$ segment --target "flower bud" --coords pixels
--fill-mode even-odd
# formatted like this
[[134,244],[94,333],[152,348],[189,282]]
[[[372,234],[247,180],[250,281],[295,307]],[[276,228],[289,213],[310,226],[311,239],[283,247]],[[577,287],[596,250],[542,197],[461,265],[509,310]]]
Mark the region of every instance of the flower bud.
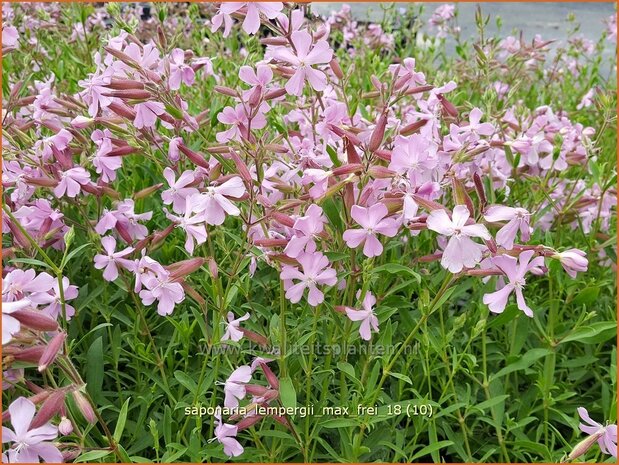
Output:
[[117,147],[113,149],[109,152],[105,154],[106,157],[123,156],[129,155],[132,154],[136,153],[140,150],[136,147],[135,147],[128,145],[122,145],[124,146]]
[[119,60],[132,68],[139,69],[140,67],[139,63],[132,58],[128,55],[121,51],[109,46],[104,46],[104,50]]
[[264,45],[284,46],[288,45],[288,42],[286,38],[282,37],[268,37],[266,38],[260,39],[260,43]]
[[26,348],[22,348],[16,347],[13,352],[9,347],[3,347],[3,355],[12,355],[16,361],[23,361],[28,362],[35,363],[39,361],[46,347],[42,345]]
[[65,436],[71,434],[73,430],[73,426],[72,423],[67,417],[63,416],[58,426],[58,430],[60,434]]
[[329,63],[329,65],[334,74],[338,79],[342,79],[344,78],[344,74],[337,60],[338,59],[333,58]]
[[397,173],[383,166],[378,165],[374,165],[369,168],[368,172],[373,178],[377,178],[386,179],[394,177]]
[[264,373],[266,378],[269,383],[270,386],[275,390],[279,390],[279,381],[273,372],[268,366],[265,362],[260,362],[260,366]]
[[374,153],[377,157],[383,160],[390,162],[392,156],[392,152],[389,151],[384,149],[379,149],[374,152]]
[[57,390],[51,393],[48,398],[44,402],[36,415],[33,419],[30,425],[30,430],[44,425],[59,412],[64,405],[66,395],[65,391],[61,389],[62,390]]
[[268,347],[269,343],[267,338],[250,330],[241,327],[241,328],[238,329],[243,333],[246,338],[264,347]]
[[110,83],[105,86],[110,89],[117,90],[123,90],[136,89],[140,90],[144,89],[144,84],[140,81],[125,79],[112,78]]
[[122,222],[117,222],[115,226],[115,229],[119,235],[127,244],[131,244],[133,243],[133,239],[130,234],[126,226],[121,223]]
[[400,135],[406,136],[410,135],[414,133],[422,127],[426,125],[428,121],[427,119],[421,119],[417,121],[412,123],[405,126],[400,129]]
[[445,207],[438,203],[427,199],[417,194],[412,194],[413,199],[420,205],[424,207],[425,209],[429,211],[438,210],[442,209],[445,210]]
[[201,306],[202,306],[206,305],[206,302],[204,298],[194,289],[190,285],[183,281],[179,281],[185,292]]
[[195,257],[190,259],[184,260],[173,264],[166,267],[167,271],[169,271],[171,280],[177,280],[177,279],[188,275],[198,270],[203,265],[207,262],[207,259],[200,257]]
[[32,329],[43,331],[54,331],[58,329],[58,325],[57,321],[48,315],[39,311],[25,309],[21,309],[12,313],[11,316],[17,319],[22,324]]
[[604,430],[599,430],[594,433],[583,440],[577,444],[568,456],[566,461],[572,461],[586,453],[598,440],[604,434]]
[[264,239],[254,239],[253,244],[259,247],[269,247],[267,248],[276,247],[284,247],[288,244],[288,240],[286,239],[275,239],[268,238]]
[[350,132],[332,124],[328,124],[328,129],[340,137],[346,137],[353,145],[360,146],[362,143],[360,139],[355,135]]
[[353,173],[359,173],[363,171],[363,165],[359,163],[353,163],[351,164],[346,164],[332,170],[333,176],[338,176],[347,175]]
[[348,163],[360,163],[362,162],[361,158],[354,147],[354,146],[349,140],[347,137],[343,137],[345,147],[347,154],[347,159]]
[[406,95],[410,95],[424,92],[432,90],[435,87],[432,85],[426,85],[422,86],[419,86],[408,89],[405,93]]
[[375,152],[381,145],[383,140],[387,122],[387,115],[386,111],[383,111],[379,118],[373,131],[371,135],[369,143],[368,148],[370,152]]
[[487,204],[487,200],[482,180],[478,173],[474,173],[473,176],[475,187],[478,197],[482,206],[482,210],[484,209]]
[[253,183],[253,179],[251,175],[250,171],[247,165],[240,157],[235,151],[230,151],[230,155],[233,160],[234,161],[239,174],[244,181],[250,185]]
[[96,421],[96,416],[94,411],[90,403],[80,391],[76,390],[72,392],[73,398],[78,408],[82,414],[85,419],[90,423],[94,424]]
[[261,421],[264,417],[263,415],[252,415],[244,418],[235,425],[237,429],[237,432],[240,431],[247,429],[252,426]]
[[225,86],[221,86],[217,85],[214,88],[215,92],[235,98],[238,97],[238,92],[233,89]]
[[38,371],[41,372],[45,371],[50,364],[53,363],[57,356],[62,350],[62,346],[66,338],[67,334],[63,332],[58,332],[49,342],[45,350],[41,356],[38,363]]
[[142,89],[125,89],[121,90],[112,90],[102,95],[114,97],[122,99],[127,99],[145,101],[151,99],[152,95],[149,91]]
[[264,100],[270,100],[278,98],[284,96],[287,92],[285,88],[281,88],[279,89],[274,89],[269,91],[265,93],[264,98]]
[[454,118],[458,116],[458,112],[455,106],[444,97],[440,94],[437,96],[441,104],[444,111],[450,116],[454,117]]
[[163,183],[159,183],[152,186],[146,188],[139,191],[133,195],[133,199],[137,200],[148,197],[160,189],[163,185]]
[[178,147],[181,152],[191,161],[198,166],[202,167],[209,170],[210,166],[203,156],[195,152],[190,149],[183,143],[179,141]]

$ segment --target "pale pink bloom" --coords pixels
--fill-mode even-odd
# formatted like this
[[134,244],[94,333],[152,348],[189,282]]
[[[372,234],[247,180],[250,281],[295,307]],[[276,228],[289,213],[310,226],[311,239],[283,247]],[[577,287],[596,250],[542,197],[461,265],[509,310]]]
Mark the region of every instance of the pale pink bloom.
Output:
[[143,248],[141,258],[127,264],[127,269],[132,272],[135,276],[134,292],[139,293],[142,288],[142,284],[145,278],[149,276],[164,275],[167,273],[164,267],[159,263],[146,255],[146,252]]
[[58,429],[49,422],[36,428],[29,428],[36,413],[35,404],[24,397],[20,397],[12,402],[8,409],[13,430],[7,427],[2,428],[2,443],[13,443],[13,446],[6,451],[8,461],[12,463],[39,463],[41,457],[44,462],[55,463],[63,463],[63,457],[61,453],[52,442],[58,435]]
[[[242,25],[244,31],[250,34],[256,34],[260,27],[260,13],[269,19],[273,19],[277,17],[279,13],[283,8],[283,2],[223,2],[220,6],[219,14],[229,15],[245,8],[245,18]],[[218,18],[217,25],[214,30],[219,29],[220,21]],[[214,27],[215,25],[215,16],[212,21]]]
[[[48,305],[40,310],[55,319],[62,315],[62,310],[60,290],[58,280],[55,280],[53,287],[49,292],[38,292],[31,295],[30,300],[37,305]],[[62,277],[63,289],[63,294],[65,302],[65,310],[67,321],[75,314],[75,308],[69,304],[67,302],[78,297],[78,287],[70,284],[68,277]]]
[[227,214],[233,216],[239,216],[240,210],[226,197],[239,198],[245,194],[246,189],[242,179],[237,176],[226,181],[222,184],[218,186],[209,186],[204,193],[192,197],[193,205],[193,210],[198,213],[203,213],[206,223],[210,225],[221,225],[224,221]]
[[179,283],[171,281],[168,273],[158,273],[158,275],[148,274],[142,277],[142,283],[146,289],[141,290],[139,295],[144,305],[150,305],[156,300],[158,301],[157,312],[163,316],[171,314],[173,312],[175,305],[180,303],[185,299],[185,294],[182,285]]
[[503,272],[507,279],[507,283],[498,291],[483,295],[483,303],[487,304],[490,310],[495,313],[499,313],[503,312],[507,303],[508,299],[512,292],[516,293],[517,304],[519,309],[523,311],[528,317],[533,317],[533,312],[526,304],[523,293],[523,289],[526,284],[525,276],[527,272],[533,271],[544,266],[544,258],[539,256],[531,260],[535,252],[530,249],[521,253],[518,259],[514,257],[506,255],[497,256],[492,258],[493,265]]
[[114,281],[118,276],[118,271],[117,264],[127,269],[130,265],[130,260],[123,258],[135,251],[133,247],[129,247],[119,252],[115,252],[116,246],[116,239],[112,236],[106,236],[101,239],[101,243],[107,255],[97,254],[94,258],[94,265],[96,269],[104,269],[103,278],[107,281]]
[[482,259],[482,253],[479,246],[472,241],[470,237],[478,237],[489,241],[491,237],[485,226],[477,224],[466,224],[469,217],[470,213],[467,207],[463,205],[456,205],[453,211],[451,220],[446,211],[442,209],[432,211],[428,217],[426,222],[428,229],[432,230],[450,238],[448,243],[442,255],[441,265],[453,273],[459,273],[464,267],[469,268],[474,267]]
[[5,48],[13,47],[18,43],[19,36],[17,28],[13,26],[7,25],[2,28],[2,47]]
[[255,70],[251,67],[246,65],[239,68],[239,78],[244,82],[253,87],[261,86],[262,88],[266,88],[268,84],[272,81],[273,77],[273,73],[270,66],[266,65],[257,65]]
[[435,168],[438,164],[437,151],[438,147],[436,143],[429,139],[418,134],[407,137],[399,136],[395,139],[391,160],[388,168],[401,174],[407,173],[411,179],[417,181],[422,179],[417,176]]
[[588,260],[584,251],[574,248],[553,255],[553,258],[558,258],[561,264],[568,275],[573,278],[576,278],[578,272],[585,272],[588,268]]
[[288,81],[285,86],[286,90],[289,94],[298,96],[302,95],[305,80],[308,80],[313,89],[317,91],[323,91],[327,86],[327,81],[325,73],[311,67],[315,65],[328,63],[332,60],[333,51],[325,40],[319,40],[312,46],[312,36],[306,31],[294,31],[291,35],[291,40],[295,50],[290,49],[286,47],[278,47],[273,52],[273,57],[283,62],[290,63],[296,70],[294,74]]
[[530,238],[530,234],[532,229],[529,224],[530,218],[530,214],[527,210],[523,208],[503,206],[492,206],[487,209],[484,215],[484,219],[488,222],[493,223],[498,222],[509,221],[496,233],[496,240],[497,244],[509,250],[513,248],[514,241],[519,230],[521,240],[527,242]]
[[218,13],[211,18],[211,32],[215,32],[220,28],[222,24],[224,25],[223,38],[228,37],[231,31],[232,26],[234,22],[230,14],[226,14],[220,10]]
[[223,423],[220,416],[216,416],[217,425],[214,432],[216,440],[223,445],[224,453],[230,457],[235,457],[240,455],[245,451],[241,445],[235,438],[237,434],[237,427],[229,424]]
[[192,195],[200,193],[196,187],[187,187],[195,181],[195,173],[192,171],[184,171],[176,181],[174,172],[171,168],[166,167],[163,172],[164,177],[171,188],[162,192],[161,196],[164,204],[168,205],[172,204],[173,211],[179,214],[185,213],[186,202],[186,198]]
[[540,154],[545,153],[550,155],[553,151],[553,145],[545,137],[545,133],[541,132],[532,137],[525,135],[521,135],[515,140],[511,142],[511,147],[516,151],[521,154],[525,163],[531,166],[538,165],[540,158]]
[[183,142],[181,137],[175,137],[170,140],[168,148],[168,156],[169,160],[175,163],[179,161],[180,157],[180,153],[179,144]]
[[29,298],[31,294],[38,292],[48,292],[54,287],[55,278],[43,271],[37,275],[34,269],[23,270],[21,269],[15,269],[7,274],[3,279],[2,294],[2,302],[20,300],[24,298]]
[[231,340],[236,342],[240,341],[243,337],[243,332],[239,329],[241,321],[245,321],[250,318],[250,314],[248,312],[243,316],[236,319],[233,312],[228,312],[227,317],[226,330],[224,334],[221,339],[221,341]]
[[414,87],[427,84],[424,73],[415,70],[416,62],[414,58],[408,57],[404,59],[402,64],[390,65],[389,70],[394,77],[397,72],[397,87],[400,89],[405,89],[410,87]]
[[73,198],[77,196],[81,191],[81,186],[89,183],[90,179],[90,175],[83,167],[75,167],[61,173],[61,179],[58,185],[54,189],[54,193],[58,198],[62,197],[66,194],[68,197]]
[[146,237],[148,233],[147,227],[139,223],[139,221],[146,221],[152,219],[152,212],[147,212],[139,214],[134,213],[135,204],[133,199],[127,199],[121,202],[118,202],[116,210],[106,211],[95,227],[95,231],[102,236],[107,231],[116,227],[120,226],[126,230],[133,240],[140,240]]
[[178,216],[170,214],[166,211],[167,218],[176,223],[178,227],[184,230],[186,234],[185,248],[189,254],[193,254],[195,244],[199,245],[205,243],[208,237],[205,222],[205,215],[201,213],[196,213],[195,208],[200,202],[196,200],[200,197],[199,193],[192,196],[188,197],[187,196],[184,216]]
[[97,144],[98,148],[93,159],[93,164],[96,168],[96,172],[103,175],[101,179],[104,182],[110,182],[116,180],[116,171],[122,167],[122,157],[118,156],[107,156],[107,154],[113,150],[112,142],[111,140],[112,134],[107,129],[105,132],[100,130],[94,130],[90,138]]
[[[298,303],[301,299],[306,288],[309,290],[308,297],[308,303],[312,306],[316,306],[324,301],[324,293],[318,289],[316,285],[325,285],[332,286],[337,283],[336,271],[331,267],[328,258],[319,252],[312,253],[303,253],[298,256],[297,260],[301,266],[302,271],[295,267],[288,265],[284,265],[279,277],[283,280],[286,291],[286,297],[293,303]],[[292,280],[299,280],[295,285]]]
[[109,85],[115,70],[111,67],[99,72],[92,74],[86,79],[78,81],[78,84],[84,89],[80,94],[86,103],[89,105],[88,110],[89,115],[94,119],[98,114],[100,109],[106,108],[112,103],[114,99],[108,95],[109,89],[105,86]]
[[483,112],[479,108],[475,107],[471,111],[469,115],[469,125],[461,126],[459,130],[464,131],[472,132],[479,135],[487,136],[491,136],[495,130],[494,126],[490,123],[481,123],[481,117],[483,116]]
[[579,110],[590,107],[593,103],[593,101],[595,94],[595,88],[592,88],[583,96],[580,102],[575,109]]
[[21,325],[19,321],[10,314],[14,312],[28,307],[32,305],[30,301],[26,299],[10,302],[2,300],[2,345],[9,343],[12,339],[13,335],[18,333],[21,329]]
[[306,210],[305,216],[296,219],[293,228],[295,232],[283,252],[290,257],[295,258],[302,252],[312,253],[316,251],[316,247],[315,238],[324,230],[324,225],[327,221],[320,206],[313,204]]
[[242,366],[233,371],[232,373],[226,381],[224,385],[224,394],[225,392],[224,406],[228,408],[235,408],[239,406],[239,401],[245,397],[246,393],[245,384],[249,382],[252,376],[252,371],[250,366],[246,365],[247,366]]
[[608,425],[604,426],[597,422],[591,419],[586,408],[580,406],[577,410],[580,417],[584,423],[580,423],[579,426],[580,430],[591,436],[596,436],[601,451],[605,454],[611,455],[617,459],[617,425]]
[[185,64],[185,54],[182,49],[176,48],[170,53],[170,74],[169,81],[170,89],[175,90],[179,89],[182,83],[188,86],[194,85],[195,77],[195,73],[191,66]]
[[159,102],[152,102],[148,101],[146,102],[135,104],[135,109],[136,115],[134,120],[134,124],[137,129],[148,128],[153,127],[157,121],[157,117],[165,112],[165,106]]
[[257,110],[256,114],[252,117],[251,121],[246,111],[246,107],[242,104],[238,104],[235,108],[229,107],[225,107],[217,116],[218,121],[224,124],[233,126],[225,131],[218,132],[215,139],[222,144],[231,140],[235,140],[239,141],[243,137],[247,137],[249,129],[263,129],[266,125],[266,119],[263,113],[265,107],[261,105]]
[[[361,321],[361,324],[359,328],[359,333],[362,339],[369,341],[371,338],[371,331],[379,332],[378,320],[374,312],[373,308],[376,303],[376,299],[370,291],[366,292],[362,305],[364,310],[359,310],[348,307],[346,307],[346,313],[349,319],[353,321]],[[360,296],[361,291],[357,291],[357,298],[361,297]]]
[[389,214],[387,207],[381,203],[377,203],[369,207],[362,207],[358,205],[352,206],[351,212],[351,216],[363,229],[349,229],[344,232],[343,237],[348,247],[355,248],[364,243],[363,253],[368,257],[373,257],[381,255],[384,247],[375,235],[380,234],[389,237],[394,237],[398,231],[398,222],[393,218],[386,218]]

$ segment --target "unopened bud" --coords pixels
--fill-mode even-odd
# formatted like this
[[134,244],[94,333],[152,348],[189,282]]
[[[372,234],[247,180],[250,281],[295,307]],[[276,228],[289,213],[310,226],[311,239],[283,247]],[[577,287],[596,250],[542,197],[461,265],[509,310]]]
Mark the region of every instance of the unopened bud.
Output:
[[78,408],[82,414],[85,419],[90,423],[94,424],[96,421],[96,416],[94,411],[90,403],[80,391],[76,390],[72,392],[73,398]]
[[337,60],[338,59],[333,58],[329,63],[330,67],[334,74],[338,79],[342,79],[344,78],[344,74]]
[[58,325],[57,321],[48,315],[39,311],[24,309],[12,312],[11,316],[17,319],[22,324],[32,329],[43,331],[54,331],[58,329]]
[[268,366],[265,362],[260,362],[261,369],[262,369],[268,382],[269,382],[270,387],[276,390],[279,390],[279,381],[273,372]]
[[178,262],[171,265],[167,266],[167,269],[170,273],[170,277],[173,281],[177,279],[188,275],[198,270],[202,266],[203,266],[207,259],[200,257],[196,257],[189,259]]
[[428,120],[426,119],[421,119],[417,121],[407,125],[401,128],[400,133],[401,135],[406,136],[410,135],[414,133],[427,124]]
[[240,431],[247,429],[252,426],[261,421],[264,417],[265,416],[259,415],[252,415],[247,417],[246,417],[241,420],[235,425],[237,429],[237,432]]
[[72,422],[68,418],[63,416],[61,419],[60,423],[58,425],[58,430],[60,434],[65,436],[71,434],[73,430],[73,426]]
[[58,332],[49,342],[38,363],[38,371],[41,372],[45,371],[50,364],[53,363],[56,358],[62,349],[62,346],[67,336],[67,334],[63,332]]
[[220,86],[218,85],[214,87],[214,90],[219,93],[225,95],[232,97],[238,97],[238,93],[234,89],[224,86]]
[[369,143],[368,148],[370,152],[375,152],[381,145],[383,140],[387,122],[387,115],[386,111],[383,111],[379,118],[377,123],[371,135]]
[[193,151],[187,147],[184,143],[180,142],[178,145],[179,150],[191,161],[195,164],[206,169],[209,169],[209,165],[203,156]]
[[43,403],[41,407],[31,423],[29,428],[34,429],[44,425],[59,412],[63,408],[66,395],[65,390],[56,390],[48,396],[48,397]]
[[152,186],[146,188],[139,191],[133,195],[133,199],[137,200],[149,197],[152,194],[160,189],[163,185],[163,183],[159,183]]

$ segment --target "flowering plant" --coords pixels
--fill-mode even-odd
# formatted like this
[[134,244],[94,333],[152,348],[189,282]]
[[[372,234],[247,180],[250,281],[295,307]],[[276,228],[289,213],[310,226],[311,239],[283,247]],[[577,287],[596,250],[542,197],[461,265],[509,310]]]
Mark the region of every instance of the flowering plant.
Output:
[[[463,39],[454,4],[441,6],[423,23],[420,7],[387,8],[382,24],[356,23],[348,6],[325,17],[314,16],[308,6],[277,2],[227,2],[220,4],[157,4],[148,15],[120,5],[3,4],[3,406],[3,461],[191,461],[554,461],[596,453],[616,455],[616,425],[597,423],[589,415],[615,420],[615,372],[616,171],[615,167],[616,81],[605,77],[604,49],[617,35],[605,30],[597,45],[574,32],[563,45],[544,38],[489,37],[487,17],[476,11],[474,39]],[[445,53],[451,40],[457,43],[455,56]],[[578,444],[580,429],[590,436]]]

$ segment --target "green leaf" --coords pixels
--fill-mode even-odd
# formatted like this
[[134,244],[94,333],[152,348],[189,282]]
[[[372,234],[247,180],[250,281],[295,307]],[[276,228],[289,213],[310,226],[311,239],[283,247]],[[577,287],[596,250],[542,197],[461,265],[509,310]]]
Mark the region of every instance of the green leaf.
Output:
[[128,412],[128,408],[130,400],[129,397],[125,402],[121,408],[115,428],[113,435],[114,439],[118,442],[122,436],[125,426]]
[[94,450],[86,452],[78,457],[74,462],[91,462],[102,458],[110,455],[110,450]]
[[414,385],[413,384],[412,380],[408,376],[398,373],[390,372],[389,375],[404,381],[409,384],[412,385]]
[[395,263],[388,263],[372,269],[372,274],[379,274],[386,272],[391,274],[395,274],[402,273],[408,274],[416,279],[418,283],[421,283],[421,276],[410,268],[404,265],[399,264]]
[[536,348],[530,350],[525,354],[517,361],[508,365],[490,377],[490,381],[501,377],[513,372],[525,369],[531,366],[535,361],[552,353],[552,351],[548,349],[544,348]]
[[102,337],[98,337],[88,349],[86,358],[88,362],[86,365],[86,374],[87,390],[94,400],[99,401],[102,399],[101,393],[104,375],[104,368],[103,345]]
[[28,264],[36,266],[40,266],[49,269],[51,268],[48,264],[42,261],[36,259],[28,258],[17,258],[9,260],[10,263],[21,263]]
[[453,445],[453,441],[444,440],[446,441],[439,441],[435,443],[430,444],[419,451],[411,458],[409,462],[413,462],[418,458],[428,455],[443,448]]
[[297,398],[295,389],[291,377],[285,377],[280,380],[280,396],[283,406],[289,408],[293,408],[297,406]]

